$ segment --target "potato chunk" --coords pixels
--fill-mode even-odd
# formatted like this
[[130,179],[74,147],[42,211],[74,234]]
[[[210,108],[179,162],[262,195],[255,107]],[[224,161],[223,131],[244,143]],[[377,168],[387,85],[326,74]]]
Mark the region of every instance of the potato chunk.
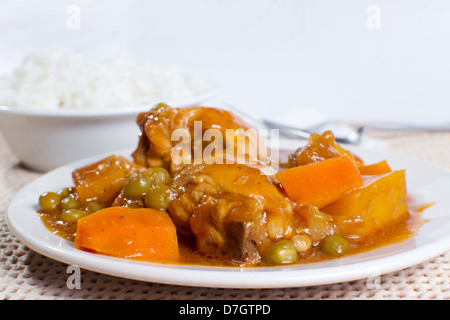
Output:
[[83,205],[91,201],[95,201],[109,207],[125,184],[128,176],[135,171],[139,170],[137,166],[121,156],[112,155],[95,163],[77,169],[73,171],[72,175],[76,191],[78,196],[78,199]]
[[369,234],[393,223],[398,223],[405,220],[409,215],[407,203],[405,174],[405,170],[401,170],[365,179],[363,188],[354,191],[342,197],[336,201],[322,208],[320,210],[334,217],[337,227],[342,235],[363,237]]

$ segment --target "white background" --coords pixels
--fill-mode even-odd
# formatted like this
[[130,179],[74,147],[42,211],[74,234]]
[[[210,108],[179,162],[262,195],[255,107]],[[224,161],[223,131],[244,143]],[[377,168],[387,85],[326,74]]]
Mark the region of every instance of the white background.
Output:
[[[312,109],[327,117],[355,121],[380,120],[399,120],[436,123],[450,121],[450,1],[420,0],[351,1],[245,0],[167,0],[161,1],[49,0],[5,1],[0,2],[0,73],[7,73],[20,65],[25,55],[34,50],[62,46],[70,47],[100,57],[114,57],[125,51],[130,51],[141,59],[157,64],[176,63],[216,80],[220,85],[222,98],[260,117],[302,118],[308,115],[304,108]],[[67,26],[69,5],[79,6],[81,20],[80,29],[70,30]],[[379,29],[371,30],[366,24],[371,15],[367,10],[372,4],[380,9]]]

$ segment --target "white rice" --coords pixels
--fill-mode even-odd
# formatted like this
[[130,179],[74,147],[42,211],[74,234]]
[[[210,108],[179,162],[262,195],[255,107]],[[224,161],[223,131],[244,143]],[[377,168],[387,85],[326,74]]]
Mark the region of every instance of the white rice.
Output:
[[78,52],[62,49],[32,53],[25,60],[22,66],[9,75],[3,76],[0,80],[0,104],[8,107],[24,109],[44,109],[48,110],[63,109],[108,108],[121,108],[143,106],[151,106],[159,102],[167,102],[180,101],[197,97],[208,92],[212,87],[208,81],[177,66],[155,66],[148,63],[140,63],[136,58],[129,55],[117,59],[113,61],[97,61]]

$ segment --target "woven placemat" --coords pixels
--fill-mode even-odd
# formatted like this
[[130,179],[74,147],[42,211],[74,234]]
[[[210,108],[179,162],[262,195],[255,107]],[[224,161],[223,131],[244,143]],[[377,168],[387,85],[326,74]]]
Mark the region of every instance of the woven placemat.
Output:
[[[69,275],[66,265],[41,255],[27,248],[11,233],[4,219],[4,211],[16,192],[41,175],[23,168],[9,150],[0,134],[0,264],[0,299],[41,299],[45,300],[56,299],[184,299],[225,299],[230,300],[263,299],[450,299],[450,251],[425,263],[399,271],[383,275],[374,281],[369,279],[326,285],[307,287],[280,289],[247,290],[185,287],[135,281],[82,270],[80,289],[67,286]],[[372,130],[366,133],[370,137],[384,141],[390,151],[425,160],[450,170],[450,132],[385,132]]]

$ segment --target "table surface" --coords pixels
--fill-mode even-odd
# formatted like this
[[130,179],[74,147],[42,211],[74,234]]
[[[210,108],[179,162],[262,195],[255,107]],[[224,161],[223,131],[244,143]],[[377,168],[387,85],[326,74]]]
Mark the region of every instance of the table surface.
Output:
[[[375,283],[370,283],[367,279],[327,285],[282,289],[227,289],[186,287],[143,282],[115,277],[85,270],[81,270],[81,289],[69,289],[67,285],[68,276],[67,265],[41,255],[25,247],[10,231],[5,221],[4,214],[6,208],[17,191],[42,174],[25,169],[11,153],[0,134],[0,207],[1,211],[0,222],[0,299],[40,299],[44,300],[55,299],[194,299],[225,299],[229,300],[262,299],[450,299],[450,251],[427,262],[402,270],[383,275]],[[450,132],[386,132],[370,130],[366,134],[370,137],[384,142],[389,151],[425,160],[450,170]]]

